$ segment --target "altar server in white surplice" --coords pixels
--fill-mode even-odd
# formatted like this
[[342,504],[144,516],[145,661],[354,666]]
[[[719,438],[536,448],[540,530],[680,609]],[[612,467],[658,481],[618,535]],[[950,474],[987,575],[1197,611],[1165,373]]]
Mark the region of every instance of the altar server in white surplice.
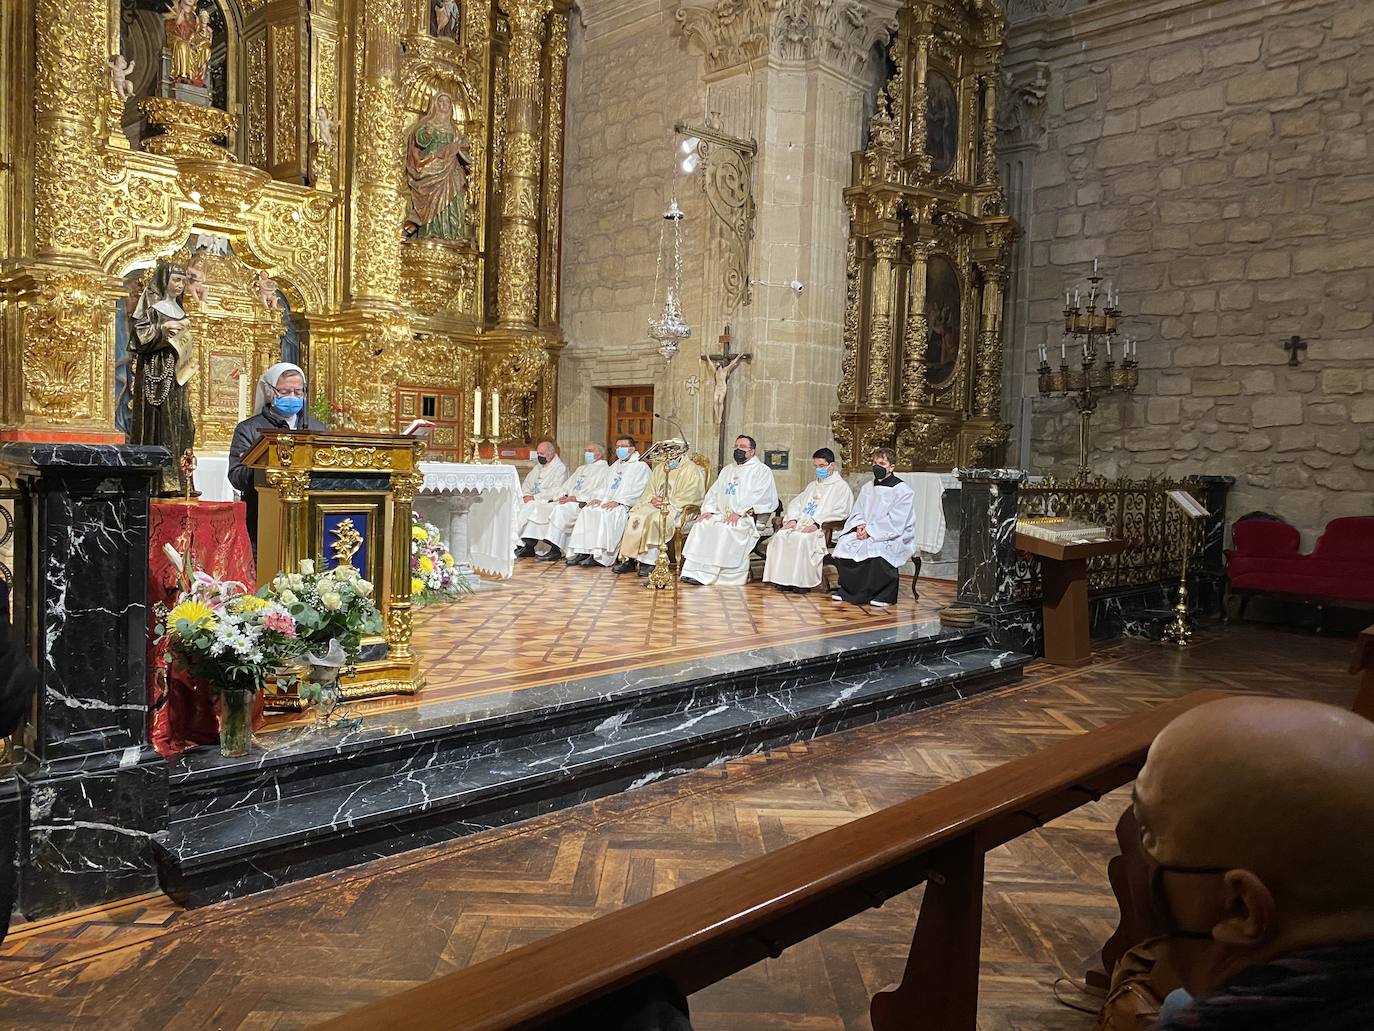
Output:
[[604,447],[597,443],[587,443],[583,454],[584,464],[572,472],[562,486],[549,511],[548,519],[539,536],[551,545],[546,554],[537,557],[543,561],[554,561],[563,557],[563,550],[568,547],[568,541],[585,505],[598,498],[609,477],[609,468],[604,459]]
[[748,582],[750,553],[760,537],[756,516],[769,516],[777,509],[778,497],[772,471],[755,457],[756,443],[753,437],[742,435],[735,440],[734,463],[724,468],[702,502],[700,516],[692,528],[683,549],[682,579],[685,584],[739,586]]
[[542,439],[536,447],[536,463],[526,476],[522,485],[522,506],[517,519],[518,530],[515,557],[520,558],[533,557],[539,535],[534,528],[548,524],[548,504],[557,497],[557,489],[568,479],[568,472],[552,440]]
[[763,580],[785,591],[802,591],[811,589],[821,584],[822,564],[826,549],[822,526],[828,522],[845,520],[853,504],[853,491],[839,474],[834,454],[829,448],[821,448],[813,454],[816,479],[788,504],[783,525],[768,543]]
[[597,498],[589,502],[581,512],[568,543],[569,557],[566,564],[590,566],[596,564],[609,567],[615,563],[630,510],[640,499],[648,483],[652,468],[641,460],[634,439],[622,436],[615,439],[616,461],[610,467],[609,477]]
[[857,605],[890,606],[896,602],[900,568],[910,560],[915,550],[915,519],[912,489],[895,475],[895,451],[881,447],[875,452],[873,470],[874,480],[862,487],[857,501],[833,549],[833,555],[839,574],[840,588],[832,599]]

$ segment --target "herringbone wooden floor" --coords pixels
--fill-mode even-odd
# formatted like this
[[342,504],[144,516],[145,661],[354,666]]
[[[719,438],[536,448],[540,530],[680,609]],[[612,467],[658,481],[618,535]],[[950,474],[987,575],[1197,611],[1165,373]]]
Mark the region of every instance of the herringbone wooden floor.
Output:
[[[1103,649],[1089,667],[1066,672],[1038,665],[1019,687],[699,772],[506,828],[189,913],[155,897],[16,929],[0,949],[0,1025],[30,1028],[296,1028],[641,899],[1196,688],[1217,687],[1311,697],[1348,705],[1355,685],[1344,672],[1350,643],[1241,626],[1208,634],[1188,652],[1128,641]],[[1115,793],[989,855],[980,1026],[987,1031],[1068,1031],[1090,1027],[1091,1018],[1056,1004],[1050,986],[1063,972],[1075,976],[1114,926],[1115,908],[1104,874],[1125,792]],[[866,1029],[868,998],[898,977],[910,938],[919,891],[852,920],[692,998],[693,1024],[702,1029]]]

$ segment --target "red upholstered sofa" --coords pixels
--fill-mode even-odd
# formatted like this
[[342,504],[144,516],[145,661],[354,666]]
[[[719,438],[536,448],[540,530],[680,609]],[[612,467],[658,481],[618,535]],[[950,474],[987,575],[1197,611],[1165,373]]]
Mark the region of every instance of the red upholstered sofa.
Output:
[[1233,547],[1226,552],[1230,593],[1241,598],[1239,617],[1243,617],[1245,604],[1251,595],[1286,596],[1323,606],[1374,608],[1374,517],[1349,517],[1332,520],[1324,530],[1310,555],[1299,554],[1299,530],[1284,522],[1268,518],[1244,518],[1233,525]]

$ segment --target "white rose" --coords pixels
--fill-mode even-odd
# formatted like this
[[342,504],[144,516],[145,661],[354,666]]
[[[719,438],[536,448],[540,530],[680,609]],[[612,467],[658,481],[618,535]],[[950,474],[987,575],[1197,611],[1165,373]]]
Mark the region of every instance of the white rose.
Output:
[[355,586],[358,594],[363,597],[367,597],[371,595],[373,591],[373,584],[366,580],[360,579]]
[[320,600],[323,607],[328,610],[335,611],[339,610],[342,605],[342,600],[339,594],[335,592],[327,592],[322,594]]
[[300,574],[294,573],[286,576],[286,586],[295,591],[303,590],[304,584],[303,578]]
[[338,566],[334,571],[337,576],[346,581],[356,579],[359,575],[357,569],[350,564]]
[[299,567],[299,572],[303,575],[313,575],[315,572],[315,564],[313,560],[308,559],[300,560]]
[[282,605],[287,606],[294,604],[298,601],[298,596],[288,589],[280,592],[279,599]]

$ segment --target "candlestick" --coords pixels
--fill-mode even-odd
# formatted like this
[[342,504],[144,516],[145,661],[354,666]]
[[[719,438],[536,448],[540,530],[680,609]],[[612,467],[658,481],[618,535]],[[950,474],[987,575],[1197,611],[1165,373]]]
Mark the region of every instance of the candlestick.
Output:
[[482,430],[482,392],[480,388],[475,388],[473,398],[473,429],[474,437],[480,437]]
[[500,432],[500,395],[498,391],[493,391],[492,396],[492,418],[491,436],[495,439],[499,438]]

